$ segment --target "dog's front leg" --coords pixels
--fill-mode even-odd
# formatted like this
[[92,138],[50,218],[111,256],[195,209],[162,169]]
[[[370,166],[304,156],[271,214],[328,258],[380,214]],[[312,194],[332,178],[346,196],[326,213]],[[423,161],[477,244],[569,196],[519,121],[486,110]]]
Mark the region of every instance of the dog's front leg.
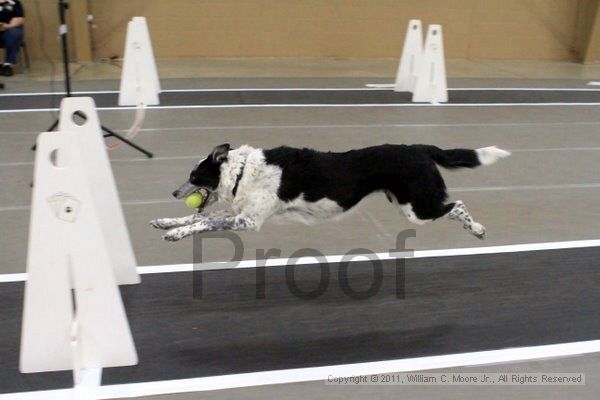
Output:
[[173,218],[161,218],[150,221],[150,225],[158,229],[168,229],[183,226],[194,224],[204,218],[209,217],[224,217],[231,216],[232,212],[228,210],[220,210],[203,215],[198,213],[191,215],[183,217]]
[[190,225],[184,226],[169,230],[162,238],[167,241],[176,241],[192,235],[196,233],[216,231],[229,230],[239,231],[246,230],[255,229],[257,225],[253,218],[245,215],[229,216],[225,217],[219,216],[210,216],[204,216],[196,222]]
[[194,214],[189,216],[174,218],[161,218],[152,220],[149,222],[152,227],[159,229],[168,229],[180,226],[189,225],[195,223],[200,218],[200,214]]

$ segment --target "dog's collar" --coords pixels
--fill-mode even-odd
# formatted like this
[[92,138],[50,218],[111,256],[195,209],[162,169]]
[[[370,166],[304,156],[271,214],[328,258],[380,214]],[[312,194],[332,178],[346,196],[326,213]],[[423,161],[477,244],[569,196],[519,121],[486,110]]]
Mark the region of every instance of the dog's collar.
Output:
[[238,189],[239,183],[243,175],[244,170],[245,166],[245,160],[242,164],[242,166],[236,178],[236,181],[234,186],[232,192],[233,197],[235,197]]

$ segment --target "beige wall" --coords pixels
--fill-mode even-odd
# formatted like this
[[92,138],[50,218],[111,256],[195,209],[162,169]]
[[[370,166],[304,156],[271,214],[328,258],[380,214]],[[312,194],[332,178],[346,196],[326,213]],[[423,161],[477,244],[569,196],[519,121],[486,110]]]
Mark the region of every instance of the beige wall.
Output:
[[[132,16],[141,15],[148,17],[156,57],[206,56],[211,57],[339,57],[344,58],[399,57],[407,19],[418,17],[427,23],[443,24],[447,57],[477,59],[570,59],[578,55],[586,44],[590,9],[599,0],[87,0],[98,27],[96,36],[99,41],[95,54],[96,58],[108,55],[105,45],[122,53],[126,23]],[[39,0],[46,29],[47,47],[51,54],[59,56],[56,37],[56,0]],[[23,0],[28,14],[27,36],[34,57],[41,57],[38,42],[39,25],[35,17],[34,0]]]
[[[59,42],[57,38],[59,21],[58,16],[57,6],[55,2],[50,0],[38,0],[37,8],[35,0],[21,0],[25,9],[25,38],[28,46],[28,50],[32,58],[43,58],[42,47],[46,49],[48,54],[51,58],[56,59],[60,56],[60,51]],[[40,22],[40,13],[42,17]]]

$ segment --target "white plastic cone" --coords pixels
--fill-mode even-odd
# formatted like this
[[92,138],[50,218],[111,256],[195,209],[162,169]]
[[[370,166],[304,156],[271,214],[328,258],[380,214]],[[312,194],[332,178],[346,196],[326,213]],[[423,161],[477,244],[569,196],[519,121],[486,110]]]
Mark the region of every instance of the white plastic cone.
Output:
[[421,20],[414,19],[409,21],[406,34],[402,53],[396,76],[394,87],[394,91],[401,92],[412,92],[414,91],[421,63],[423,47],[422,25]]
[[20,367],[22,373],[63,370],[87,370],[108,367],[133,365],[137,363],[137,355],[115,277],[109,246],[110,238],[103,232],[100,221],[103,215],[97,211],[102,200],[95,197],[93,189],[97,176],[82,150],[81,132],[58,131],[40,134],[38,138],[34,177],[28,249],[27,268],[21,342]]
[[159,104],[159,100],[158,95],[161,91],[161,89],[146,19],[145,17],[134,17],[128,24],[124,56],[124,61],[121,79],[119,95],[119,106],[144,105],[155,105]]
[[445,65],[444,50],[442,28],[440,25],[430,25],[428,29],[423,56],[412,101],[415,102],[427,102],[434,103],[447,102],[448,98],[447,81]]
[[[137,264],[111,167],[94,101],[89,97],[67,97],[61,103],[59,131],[69,131],[77,133],[78,149],[90,177],[92,197],[97,202],[96,207],[99,218],[98,224],[108,240],[107,245],[117,284],[136,284],[141,281],[136,269]],[[77,112],[84,114],[87,119],[83,126],[76,123],[73,115]]]

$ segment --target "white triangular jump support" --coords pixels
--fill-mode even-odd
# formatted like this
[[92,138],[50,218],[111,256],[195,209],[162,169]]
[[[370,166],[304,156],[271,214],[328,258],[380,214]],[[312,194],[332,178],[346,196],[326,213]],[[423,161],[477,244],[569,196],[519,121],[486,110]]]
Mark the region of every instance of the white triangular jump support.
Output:
[[422,102],[439,103],[448,101],[447,79],[446,74],[442,28],[441,25],[429,25],[422,59],[412,99],[413,102]]
[[155,105],[159,104],[159,100],[158,95],[161,91],[161,89],[148,28],[147,22],[145,17],[134,17],[128,24],[124,54],[124,61],[121,78],[119,96],[119,105],[124,106]]
[[413,92],[415,87],[420,68],[423,49],[422,23],[421,20],[411,19],[408,24],[402,53],[398,69],[394,86],[394,91],[401,92]]
[[[139,283],[129,239],[92,98],[65,98],[61,106],[60,131],[39,134],[37,144],[27,260],[27,270],[21,340],[20,370],[25,373],[65,370],[74,370],[75,383],[98,382],[100,368],[137,365],[137,355],[117,283]],[[86,115],[86,119],[81,126],[76,122],[75,111]]]
[[[113,269],[117,284],[136,284],[140,282],[140,278],[137,272],[137,263],[131,242],[110,162],[106,149],[99,119],[93,99],[89,97],[78,97],[76,98],[64,98],[61,103],[59,131],[69,131],[78,133],[79,146],[78,150],[81,154],[87,171],[92,182],[91,189],[93,197],[98,202],[97,209],[99,216],[99,224],[107,241],[108,250],[113,264]],[[88,118],[83,125],[79,124],[80,117],[74,115],[78,113]]]

